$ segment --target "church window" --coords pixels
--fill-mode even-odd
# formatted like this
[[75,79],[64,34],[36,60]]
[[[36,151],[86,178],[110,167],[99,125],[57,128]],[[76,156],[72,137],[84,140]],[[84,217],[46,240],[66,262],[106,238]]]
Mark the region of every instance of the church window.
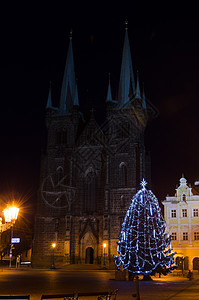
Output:
[[86,183],[85,200],[85,211],[88,212],[93,212],[95,211],[95,207],[96,187],[96,178],[94,170],[91,168],[89,168],[86,173]]
[[70,230],[70,216],[67,216],[66,221],[66,230]]
[[193,217],[198,217],[199,216],[199,212],[198,209],[193,209]]
[[188,232],[183,232],[183,240],[187,241],[188,239]]
[[175,232],[174,231],[171,235],[171,240],[177,240],[177,233]]
[[199,241],[199,232],[194,232],[194,240],[195,240]]
[[182,216],[183,218],[187,217],[187,209],[182,209]]
[[121,207],[124,207],[125,205],[125,199],[124,195],[121,195],[120,200]]
[[177,214],[176,213],[176,209],[172,209],[171,212],[171,218],[176,218]]
[[127,186],[127,168],[125,163],[123,162],[121,162],[119,167],[120,169],[120,186],[125,187]]
[[104,219],[104,230],[108,230],[108,218],[106,216]]

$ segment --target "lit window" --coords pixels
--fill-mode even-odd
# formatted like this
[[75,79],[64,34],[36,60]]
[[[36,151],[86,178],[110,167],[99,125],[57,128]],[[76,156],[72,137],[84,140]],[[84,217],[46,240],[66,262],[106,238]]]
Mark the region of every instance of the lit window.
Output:
[[199,238],[199,232],[194,232],[194,240],[197,240],[198,242]]
[[188,239],[188,232],[183,232],[183,240],[187,241]]
[[175,232],[171,234],[171,240],[177,240],[177,233]]
[[198,217],[199,215],[198,209],[193,209],[193,217]]
[[171,210],[171,218],[176,218],[176,210]]
[[187,217],[187,209],[182,209],[182,215],[183,219],[185,217]]

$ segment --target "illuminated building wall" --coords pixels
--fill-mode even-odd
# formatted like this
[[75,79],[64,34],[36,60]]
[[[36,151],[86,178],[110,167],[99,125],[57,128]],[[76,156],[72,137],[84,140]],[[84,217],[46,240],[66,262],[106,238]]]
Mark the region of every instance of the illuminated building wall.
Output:
[[167,225],[168,230],[172,240],[171,242],[173,249],[177,252],[175,256],[180,269],[182,267],[182,263],[185,270],[199,270],[199,198],[198,187],[196,184],[193,188],[187,185],[187,181],[183,176],[180,180],[180,184],[176,191],[175,196],[167,196],[163,202],[164,208],[164,214]]

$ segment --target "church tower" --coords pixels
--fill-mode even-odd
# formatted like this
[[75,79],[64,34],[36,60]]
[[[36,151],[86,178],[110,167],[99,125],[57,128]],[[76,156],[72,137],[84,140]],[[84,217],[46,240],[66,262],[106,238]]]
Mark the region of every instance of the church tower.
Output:
[[126,24],[118,94],[117,99],[112,98],[110,78],[106,101],[106,119],[102,124],[98,124],[92,110],[89,121],[85,122],[79,107],[78,91],[76,82],[72,44],[72,35],[70,35],[68,52],[61,90],[59,107],[53,107],[50,87],[46,110],[47,142],[46,152],[41,161],[40,189],[38,195],[37,213],[35,219],[35,233],[33,249],[33,266],[50,266],[51,258],[51,244],[56,242],[55,255],[55,261],[60,264],[71,263],[92,263],[114,267],[114,257],[117,253],[117,242],[125,212],[130,204],[132,196],[136,191],[143,176],[150,182],[150,162],[145,153],[144,140],[144,131],[152,108],[145,98],[144,92],[141,93],[138,75],[135,83],[128,33],[128,29]]

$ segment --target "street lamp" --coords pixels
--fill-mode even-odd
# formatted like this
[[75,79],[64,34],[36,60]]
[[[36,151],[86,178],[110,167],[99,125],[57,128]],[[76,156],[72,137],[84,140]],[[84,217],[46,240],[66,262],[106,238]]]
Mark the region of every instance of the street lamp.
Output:
[[9,207],[8,207],[3,211],[5,219],[5,222],[10,224],[11,228],[11,235],[10,252],[10,257],[9,266],[11,269],[12,258],[12,254],[13,246],[12,242],[13,234],[13,226],[15,223],[15,222],[17,219],[19,211],[19,208],[18,208],[13,205]]
[[55,269],[54,256],[54,250],[56,246],[56,243],[52,243],[51,247],[52,245],[52,260],[51,269]]
[[103,243],[103,247],[104,251],[103,252],[104,256],[103,269],[106,269],[105,256],[106,243]]

